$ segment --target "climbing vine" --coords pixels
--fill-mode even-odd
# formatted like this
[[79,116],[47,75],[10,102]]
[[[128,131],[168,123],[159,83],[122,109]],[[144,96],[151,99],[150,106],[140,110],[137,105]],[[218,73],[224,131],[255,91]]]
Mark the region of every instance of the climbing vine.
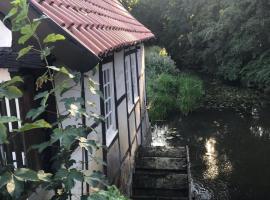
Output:
[[[19,52],[17,59],[19,59],[31,52],[37,52],[45,64],[45,72],[36,79],[36,87],[39,92],[34,98],[34,101],[38,102],[39,106],[30,110],[26,115],[27,123],[14,116],[0,116],[0,146],[8,144],[11,139],[6,127],[7,123],[21,121],[22,126],[14,131],[17,134],[26,134],[30,131],[41,129],[50,129],[52,133],[49,140],[43,143],[31,147],[41,153],[46,149],[52,147],[57,151],[53,159],[56,168],[54,173],[47,173],[43,170],[35,171],[29,168],[15,168],[12,164],[8,163],[4,156],[0,153],[0,199],[22,199],[27,198],[38,188],[53,192],[51,199],[58,200],[68,199],[73,196],[72,191],[75,185],[76,181],[87,183],[90,187],[106,188],[108,186],[105,176],[100,172],[79,169],[73,166],[79,163],[71,157],[75,149],[80,148],[88,152],[89,156],[96,162],[100,162],[95,153],[98,149],[103,147],[96,140],[88,139],[89,134],[95,134],[95,130],[82,124],[79,127],[71,125],[64,127],[63,122],[70,117],[78,119],[83,117],[87,119],[94,119],[98,124],[104,119],[94,113],[87,113],[83,105],[86,103],[84,98],[64,98],[64,94],[78,85],[81,78],[80,73],[73,73],[67,67],[61,66],[50,66],[48,59],[52,52],[54,43],[65,40],[63,35],[52,33],[41,39],[37,33],[37,31],[45,18],[47,17],[43,16],[37,19],[31,19],[28,17],[29,5],[27,0],[15,0],[11,2],[12,8],[4,20],[9,19],[12,23],[12,31],[21,33],[17,43],[24,46]],[[11,80],[0,83],[0,98],[14,99],[22,97],[23,94],[18,85],[24,81],[21,77],[15,76]],[[60,95],[65,106],[65,112],[60,112],[57,104],[57,122],[50,123],[40,117],[48,108],[48,99],[52,97],[56,98],[56,94]],[[92,195],[81,195],[80,199],[127,199],[120,194],[116,187],[108,187],[108,190],[100,190]],[[89,81],[89,89],[93,96],[99,94],[96,83],[88,77]],[[60,74],[66,77],[62,84],[55,85],[55,77]],[[43,91],[46,84],[51,84],[51,89]],[[94,104],[88,102],[89,106],[94,106]],[[69,82],[73,82],[72,86]]]

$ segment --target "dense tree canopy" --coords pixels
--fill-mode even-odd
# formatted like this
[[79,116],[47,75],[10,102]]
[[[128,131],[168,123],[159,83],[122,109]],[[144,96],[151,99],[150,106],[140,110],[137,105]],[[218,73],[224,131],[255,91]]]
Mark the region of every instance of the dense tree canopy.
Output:
[[159,45],[166,47],[169,52],[177,63],[179,68],[190,68],[198,70],[203,70],[221,77],[230,81],[240,81],[246,85],[263,89],[270,89],[270,0],[165,0],[140,0],[128,5],[132,10],[133,15],[152,30],[156,34]]

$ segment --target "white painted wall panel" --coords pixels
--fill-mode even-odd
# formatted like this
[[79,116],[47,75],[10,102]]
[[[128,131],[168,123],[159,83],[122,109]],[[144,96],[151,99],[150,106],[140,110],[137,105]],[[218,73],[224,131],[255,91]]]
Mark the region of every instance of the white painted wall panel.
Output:
[[136,113],[132,112],[129,119],[130,133],[131,139],[131,143],[134,138],[136,134],[135,121],[135,114]]
[[107,164],[108,174],[109,182],[112,182],[115,177],[119,171],[120,167],[119,149],[118,139],[117,139],[112,146],[109,151],[107,155]]
[[114,57],[115,73],[117,89],[117,99],[118,99],[125,94],[125,87],[124,70],[124,50],[117,52],[114,54]]
[[120,145],[121,159],[121,161],[127,151],[129,147],[128,138],[128,127],[127,123],[126,106],[126,102],[125,100],[119,105],[118,109],[118,113],[119,131]]
[[136,129],[139,127],[141,119],[140,112],[140,103],[138,103],[135,108],[136,120]]
[[0,21],[0,47],[11,47],[12,45],[12,32],[4,25],[2,21]]

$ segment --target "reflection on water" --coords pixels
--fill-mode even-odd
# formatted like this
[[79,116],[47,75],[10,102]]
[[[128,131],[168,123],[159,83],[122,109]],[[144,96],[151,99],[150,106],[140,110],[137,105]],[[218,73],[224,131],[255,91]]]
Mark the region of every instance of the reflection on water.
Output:
[[270,108],[259,109],[253,108],[248,111],[242,112],[238,110],[200,110],[186,117],[177,117],[168,123],[156,126],[154,136],[153,145],[176,146],[189,145],[190,149],[192,178],[193,178],[193,190],[197,195],[197,199],[204,200],[265,200],[270,199],[270,112]]
[[206,165],[207,166],[205,171],[203,174],[204,178],[207,179],[215,179],[219,174],[218,162],[217,159],[218,159],[218,155],[215,147],[216,143],[216,142],[215,138],[209,138],[211,139],[207,139],[205,143],[205,147],[206,151],[203,157],[203,159]]

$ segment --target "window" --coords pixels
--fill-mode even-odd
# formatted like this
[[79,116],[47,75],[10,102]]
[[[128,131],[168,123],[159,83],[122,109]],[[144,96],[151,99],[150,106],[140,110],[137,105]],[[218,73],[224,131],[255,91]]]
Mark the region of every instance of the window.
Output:
[[125,66],[126,82],[127,94],[128,104],[129,108],[131,108],[133,104],[132,93],[132,83],[130,65],[130,58],[131,57],[127,56],[125,58]]
[[138,89],[137,82],[138,84],[137,79],[138,75],[137,74],[136,57],[136,54],[132,54],[130,57],[131,61],[132,79],[133,84],[134,96],[134,104],[137,99],[138,97]]
[[104,103],[104,110],[105,126],[106,132],[107,144],[110,144],[116,134],[115,125],[115,116],[114,97],[113,83],[112,64],[110,63],[108,64],[103,65],[103,83]]
[[138,85],[137,76],[138,78],[137,71],[136,55],[135,53],[125,57],[125,65],[126,83],[127,92],[128,106],[130,111],[134,105],[134,102],[135,104],[137,100],[139,95],[138,92]]

